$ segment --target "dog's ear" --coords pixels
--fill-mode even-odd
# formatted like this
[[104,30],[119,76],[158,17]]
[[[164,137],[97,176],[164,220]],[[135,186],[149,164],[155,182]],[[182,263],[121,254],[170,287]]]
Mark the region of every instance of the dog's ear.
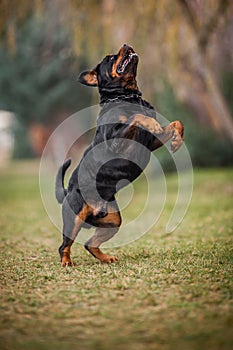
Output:
[[94,87],[98,86],[98,84],[97,73],[95,69],[88,71],[81,72],[77,80],[81,83],[85,85]]

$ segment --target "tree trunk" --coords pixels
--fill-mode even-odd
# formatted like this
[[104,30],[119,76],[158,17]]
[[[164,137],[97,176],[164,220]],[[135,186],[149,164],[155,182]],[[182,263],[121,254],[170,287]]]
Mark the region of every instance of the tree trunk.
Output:
[[196,55],[190,55],[189,59],[195,64],[190,66],[196,67],[195,62],[199,62],[199,67],[196,68],[197,72],[193,71],[192,74],[193,76],[197,75],[197,80],[200,76],[203,87],[203,91],[201,91],[201,99],[203,106],[207,113],[211,124],[214,129],[219,134],[226,137],[228,139],[233,143],[233,120],[228,107],[220,89],[217,81],[215,72],[211,68],[208,58],[207,48],[211,36],[218,26],[218,25],[223,14],[227,11],[230,2],[228,0],[224,1],[219,0],[215,11],[209,15],[205,22],[199,25],[200,13],[198,12],[201,9],[199,1],[183,0],[177,0],[185,16],[186,22],[188,23],[196,42]]
[[230,113],[227,105],[213,73],[208,67],[205,67],[205,78],[204,82],[206,87],[206,93],[203,97],[203,101],[206,106],[210,120],[213,127],[219,134],[224,135],[233,143],[233,120]]

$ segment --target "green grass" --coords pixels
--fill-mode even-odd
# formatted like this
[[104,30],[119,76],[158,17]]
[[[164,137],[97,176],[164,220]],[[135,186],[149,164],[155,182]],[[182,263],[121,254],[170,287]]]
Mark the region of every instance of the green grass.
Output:
[[[202,349],[220,350],[231,349],[233,345],[232,268],[233,245],[232,240],[232,221],[233,169],[221,170],[196,170],[193,196],[189,210],[182,223],[172,234],[158,234],[161,225],[160,221],[151,231],[133,244],[107,251],[119,256],[119,263],[112,265],[105,265],[98,262],[76,243],[73,248],[73,256],[78,266],[71,268],[60,268],[57,249],[61,241],[61,235],[48,219],[41,202],[38,185],[38,164],[28,162],[22,163],[12,163],[8,168],[0,170],[0,191],[1,209],[0,213],[1,259],[0,348],[4,350],[39,349],[94,349],[105,350],[136,349],[140,350],[153,349]],[[176,192],[174,176],[170,175],[167,179],[168,185],[168,202],[174,198]],[[140,201],[144,187],[137,186],[136,200]],[[161,222],[169,210],[167,204]]]

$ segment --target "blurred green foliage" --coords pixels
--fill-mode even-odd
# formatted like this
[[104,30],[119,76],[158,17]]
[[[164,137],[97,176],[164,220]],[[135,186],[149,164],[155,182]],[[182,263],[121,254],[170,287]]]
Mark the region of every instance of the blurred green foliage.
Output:
[[81,56],[77,62],[71,48],[72,44],[71,42],[72,38],[69,32],[59,26],[52,28],[56,35],[52,33],[48,33],[48,28],[45,22],[42,18],[30,17],[19,28],[16,34],[16,48],[15,52],[11,52],[4,44],[1,44],[0,51],[0,109],[9,110],[15,113],[18,122],[14,125],[15,141],[15,147],[14,156],[17,158],[29,157],[33,155],[28,135],[28,130],[33,123],[39,123],[46,126],[55,127],[59,121],[57,118],[59,114],[68,115],[90,104],[91,96],[91,92],[83,90],[76,81],[76,77],[79,71],[83,69],[85,59]]
[[69,33],[60,27],[56,27],[56,36],[46,34],[46,27],[43,19],[31,18],[18,30],[16,39],[17,48],[14,54],[2,48],[0,52],[0,86],[1,96],[0,107],[4,109],[9,109],[14,111],[19,119],[23,124],[27,125],[34,121],[51,124],[51,116],[56,116],[55,112],[59,111],[60,108],[71,111],[74,110],[83,103],[81,107],[90,102],[90,94],[82,91],[76,83],[76,75],[82,65],[83,60],[82,56],[77,63],[72,53]]
[[15,140],[14,141],[15,145],[13,154],[13,158],[16,159],[27,159],[32,158],[35,156],[34,155],[31,148],[29,137],[27,130],[27,127],[18,121],[16,119],[16,121],[13,126],[13,131],[15,136]]

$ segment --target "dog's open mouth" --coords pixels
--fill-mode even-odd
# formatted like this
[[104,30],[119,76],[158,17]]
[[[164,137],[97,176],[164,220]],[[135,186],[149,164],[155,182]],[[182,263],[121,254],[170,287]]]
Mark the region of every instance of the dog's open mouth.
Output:
[[138,57],[136,53],[131,51],[130,51],[126,53],[117,67],[117,72],[118,74],[122,74],[125,70],[126,68],[131,62],[134,57]]

